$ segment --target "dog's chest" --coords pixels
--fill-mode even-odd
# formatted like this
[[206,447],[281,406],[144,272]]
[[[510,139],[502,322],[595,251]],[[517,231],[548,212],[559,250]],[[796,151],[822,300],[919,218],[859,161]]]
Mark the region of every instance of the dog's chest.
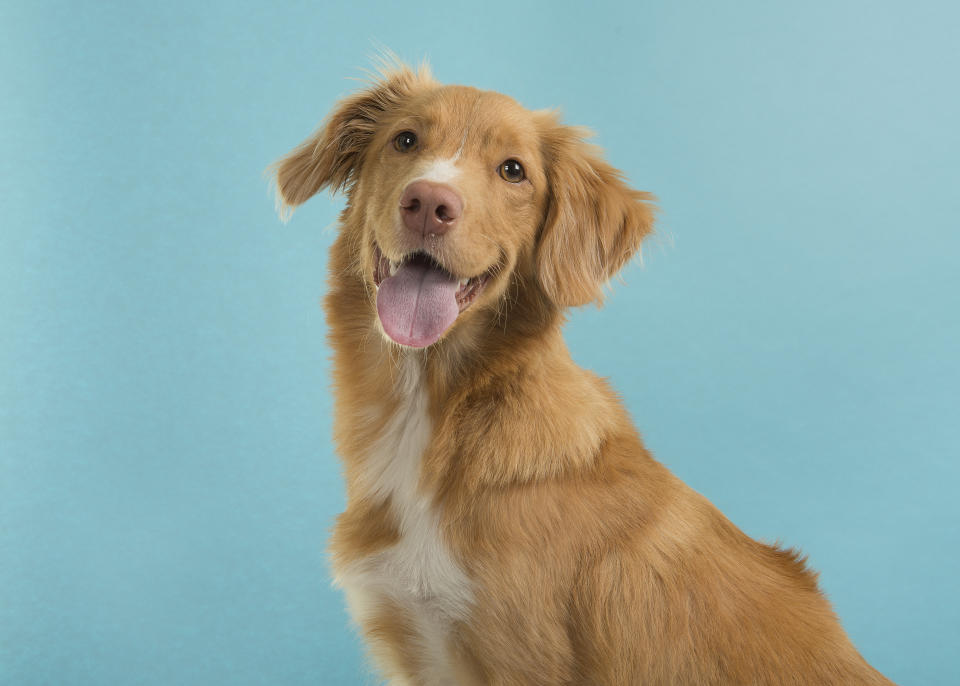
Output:
[[364,466],[361,482],[368,496],[376,501],[388,501],[400,532],[400,541],[370,556],[349,563],[336,570],[336,582],[344,589],[351,613],[361,627],[388,601],[405,609],[430,651],[439,651],[435,658],[440,661],[446,634],[452,621],[465,618],[472,596],[469,581],[450,553],[439,528],[439,514],[426,496],[418,491],[421,460],[430,438],[431,426],[425,390],[420,383],[419,367],[410,361],[403,369],[399,391],[401,400],[377,441],[371,447]]

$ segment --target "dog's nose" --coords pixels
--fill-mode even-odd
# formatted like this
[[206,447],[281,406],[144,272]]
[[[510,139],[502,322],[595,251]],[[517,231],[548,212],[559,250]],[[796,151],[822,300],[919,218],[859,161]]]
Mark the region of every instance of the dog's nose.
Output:
[[404,224],[411,231],[425,236],[429,234],[442,235],[455,226],[462,213],[463,203],[459,194],[450,186],[420,179],[408,185],[401,196],[400,209]]

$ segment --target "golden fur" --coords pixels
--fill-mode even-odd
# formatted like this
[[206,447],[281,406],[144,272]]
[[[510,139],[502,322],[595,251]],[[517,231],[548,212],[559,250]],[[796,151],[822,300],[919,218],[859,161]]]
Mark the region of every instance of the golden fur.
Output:
[[[375,497],[369,488],[371,447],[389,433],[404,401],[405,369],[416,369],[426,400],[428,434],[415,477],[417,499],[435,516],[442,543],[469,583],[470,601],[466,615],[451,614],[438,647],[405,594],[374,596],[358,619],[376,663],[393,684],[533,685],[890,684],[857,653],[799,555],[752,540],[648,454],[618,397],[605,381],[573,364],[560,334],[566,307],[600,300],[603,286],[637,250],[652,226],[651,196],[630,189],[576,128],[562,125],[551,112],[530,112],[502,94],[436,83],[428,72],[396,65],[362,91],[340,102],[321,129],[274,167],[281,203],[291,209],[325,187],[346,191],[348,201],[330,257],[330,290],[325,302],[335,360],[335,440],[345,468],[349,505],[339,518],[330,545],[338,575],[395,546],[410,533],[391,497]],[[467,203],[462,223],[431,246],[441,262],[456,277],[493,273],[484,291],[436,344],[419,351],[387,341],[378,325],[373,276],[373,243],[392,256],[409,249],[397,220],[397,199],[422,160],[457,157],[459,189]],[[508,185],[495,171],[506,157],[522,160],[528,180]],[[422,146],[406,156],[391,148],[392,138],[405,129],[416,130]],[[447,676],[437,676],[436,655],[442,654]]]

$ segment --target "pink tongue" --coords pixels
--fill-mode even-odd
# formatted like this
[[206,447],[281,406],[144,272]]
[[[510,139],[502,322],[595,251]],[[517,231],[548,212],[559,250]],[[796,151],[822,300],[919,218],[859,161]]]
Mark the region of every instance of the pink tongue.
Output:
[[377,296],[377,309],[382,326],[391,339],[401,344],[414,347],[425,347],[434,343],[455,320],[459,312],[455,296],[459,282],[437,268],[418,262],[407,262],[400,267],[394,275],[382,281]]

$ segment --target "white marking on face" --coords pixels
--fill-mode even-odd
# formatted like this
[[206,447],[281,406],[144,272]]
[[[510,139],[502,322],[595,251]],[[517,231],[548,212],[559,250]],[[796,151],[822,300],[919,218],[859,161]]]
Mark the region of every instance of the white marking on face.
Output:
[[452,159],[455,161],[459,160],[464,149],[469,131],[469,129],[465,130],[459,147]]
[[460,172],[456,165],[457,156],[452,158],[442,159],[436,159],[430,162],[417,178],[416,180],[425,180],[438,183],[448,183],[454,180],[459,176]]

